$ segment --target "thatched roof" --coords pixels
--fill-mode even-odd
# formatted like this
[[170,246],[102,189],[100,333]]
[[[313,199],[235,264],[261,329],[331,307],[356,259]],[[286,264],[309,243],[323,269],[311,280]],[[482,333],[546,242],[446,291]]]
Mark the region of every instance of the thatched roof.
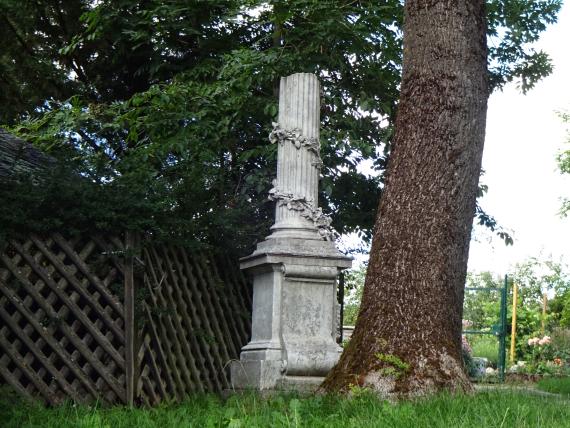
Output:
[[24,173],[28,173],[33,171],[42,170],[55,164],[55,159],[45,154],[29,143],[11,134],[0,128],[0,179],[7,179],[13,177],[18,174]]

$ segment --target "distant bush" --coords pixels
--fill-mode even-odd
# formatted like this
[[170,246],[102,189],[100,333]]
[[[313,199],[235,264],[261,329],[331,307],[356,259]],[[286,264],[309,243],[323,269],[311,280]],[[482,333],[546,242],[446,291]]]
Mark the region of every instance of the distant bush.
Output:
[[552,351],[555,357],[559,358],[565,361],[567,365],[570,365],[570,328],[554,328],[551,334],[551,345]]

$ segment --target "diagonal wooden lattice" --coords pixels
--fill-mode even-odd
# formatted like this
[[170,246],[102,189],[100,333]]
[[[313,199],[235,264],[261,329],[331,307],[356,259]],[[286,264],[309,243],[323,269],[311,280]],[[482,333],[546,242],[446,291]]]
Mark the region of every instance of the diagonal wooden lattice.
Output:
[[137,385],[137,395],[145,403],[154,404],[164,399],[181,400],[191,392],[220,391],[229,388],[229,362],[239,357],[240,348],[248,342],[251,318],[251,289],[234,265],[227,258],[208,255],[193,257],[179,247],[145,247],[144,252],[146,295],[141,309],[143,325],[139,329],[139,340],[138,363],[140,375]]
[[0,257],[0,316],[2,323],[0,330],[0,377],[23,395],[30,397],[40,397],[47,403],[58,404],[68,397],[80,403],[101,397],[110,402],[125,401],[124,312],[122,299],[110,290],[118,284],[120,290],[123,280],[123,265],[112,262],[106,254],[121,249],[121,241],[98,238],[65,240],[61,235],[55,234],[46,238],[32,236],[23,242],[11,241]]
[[81,403],[101,399],[110,403],[140,403],[155,404],[164,399],[180,400],[193,392],[222,390],[229,387],[228,363],[239,356],[239,349],[247,342],[251,315],[251,289],[234,262],[227,257],[192,253],[181,248],[147,245],[140,248],[132,237],[123,240],[109,237],[65,238],[57,233],[46,237],[31,236],[25,241],[10,241],[0,256],[0,383],[9,384],[22,395],[56,405],[68,398]]

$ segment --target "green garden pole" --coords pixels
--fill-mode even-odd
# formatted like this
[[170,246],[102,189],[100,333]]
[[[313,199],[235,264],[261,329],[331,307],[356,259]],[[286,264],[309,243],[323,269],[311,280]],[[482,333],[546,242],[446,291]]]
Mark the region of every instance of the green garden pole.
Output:
[[500,318],[499,340],[498,361],[499,381],[504,383],[505,377],[506,353],[506,345],[507,301],[508,277],[509,276],[505,275],[504,286],[501,291]]

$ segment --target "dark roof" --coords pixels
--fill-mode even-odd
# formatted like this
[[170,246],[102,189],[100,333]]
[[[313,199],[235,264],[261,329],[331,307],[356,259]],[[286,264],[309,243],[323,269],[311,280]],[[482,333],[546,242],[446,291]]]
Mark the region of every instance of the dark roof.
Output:
[[0,128],[0,179],[4,179],[12,177],[17,174],[30,172],[44,169],[55,164],[55,159],[47,155],[36,148],[31,144],[11,134]]

